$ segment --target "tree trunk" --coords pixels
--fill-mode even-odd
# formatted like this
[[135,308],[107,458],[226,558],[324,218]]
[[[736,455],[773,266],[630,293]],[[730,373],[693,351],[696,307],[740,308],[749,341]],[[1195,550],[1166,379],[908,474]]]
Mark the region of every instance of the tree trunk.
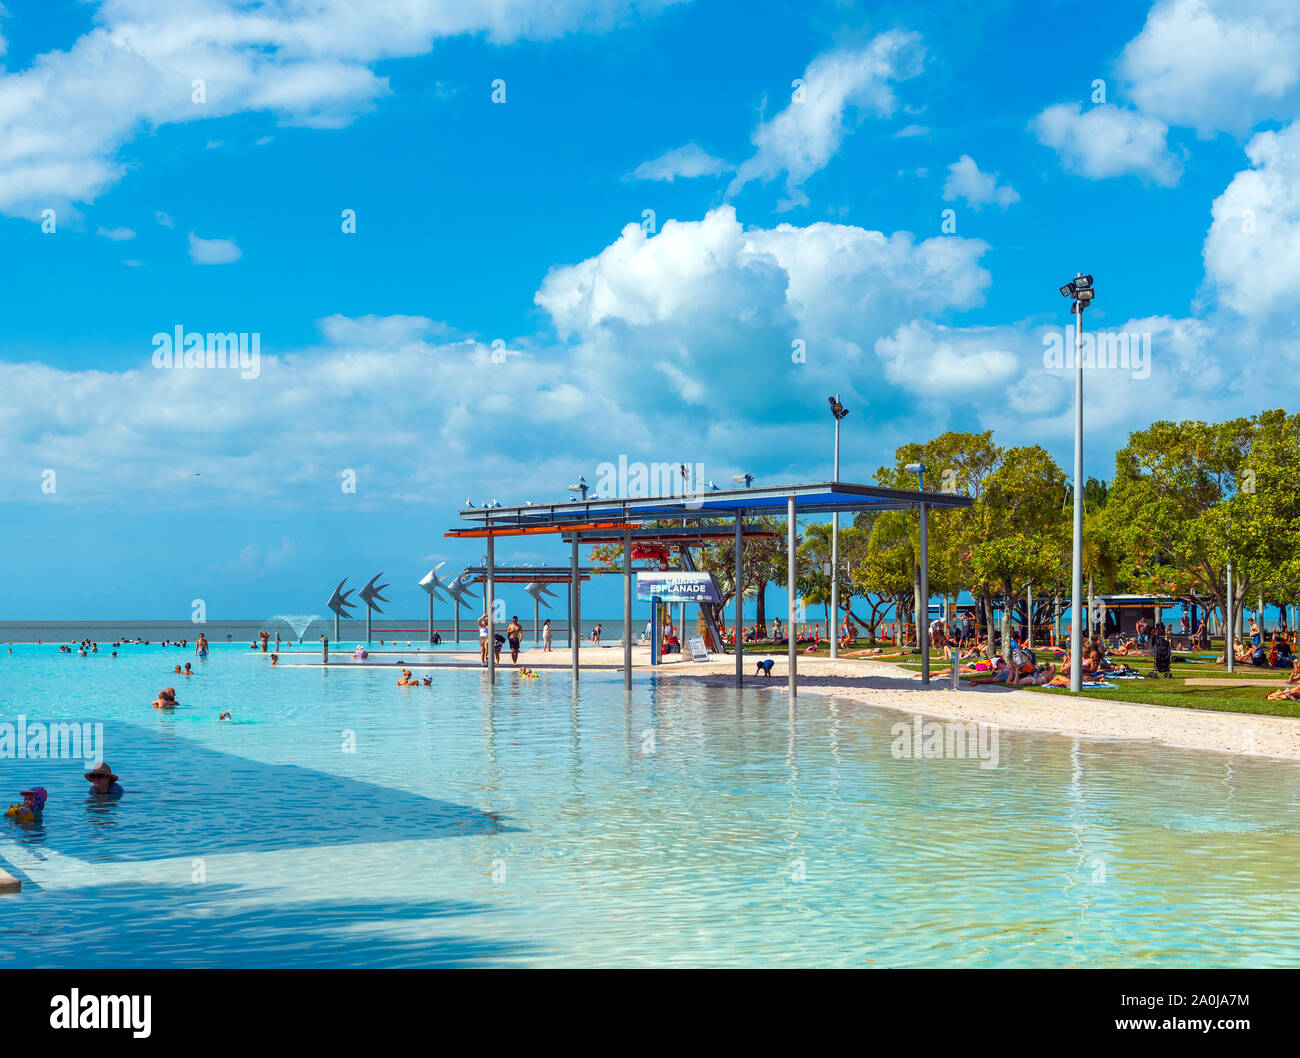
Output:
[[981,603],[985,624],[987,641],[986,642],[986,654],[991,658],[995,652],[995,634],[993,608],[990,594],[987,587],[983,587],[981,597]]
[[757,583],[756,594],[756,634],[758,638],[766,638],[767,632],[765,609],[765,596],[766,580],[761,580]]
[[1006,603],[1003,608],[1002,631],[1002,655],[1005,659],[1010,660],[1010,644],[1014,634],[1013,624],[1014,620],[1014,598],[1012,586],[1009,581],[1003,581],[1003,593]]
[[[1090,572],[1088,579],[1088,616],[1086,634],[1089,639],[1096,630],[1096,609],[1094,591],[1094,583],[1093,576]],[[1101,632],[1104,636],[1104,627]]]

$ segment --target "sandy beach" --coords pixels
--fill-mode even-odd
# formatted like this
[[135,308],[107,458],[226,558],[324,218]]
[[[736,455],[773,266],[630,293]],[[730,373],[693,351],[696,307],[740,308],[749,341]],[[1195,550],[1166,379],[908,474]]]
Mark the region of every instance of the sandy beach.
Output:
[[[1023,691],[963,685],[955,692],[947,682],[923,688],[916,674],[895,664],[861,659],[799,658],[799,695],[824,695],[886,709],[940,719],[994,724],[1007,728],[1098,739],[1141,740],[1169,746],[1251,756],[1300,760],[1300,719],[1073,698],[1065,693]],[[660,677],[686,679],[713,686],[734,685],[734,659],[728,655],[705,662],[684,661],[674,654],[658,667]],[[787,692],[786,655],[757,652],[745,656],[745,688],[784,696]],[[367,665],[396,665],[401,658],[412,669],[446,666],[478,666],[478,653],[463,652],[416,655],[414,646],[406,654],[386,646],[372,652]],[[520,664],[542,671],[567,672],[571,661],[568,649],[559,645],[550,653],[535,649],[521,651]],[[583,646],[581,661],[583,669],[621,669],[622,649],[609,644],[599,649]],[[632,657],[639,682],[651,668],[645,648],[637,648]],[[753,675],[755,660],[772,656],[777,662],[771,678]],[[331,654],[331,667],[353,667],[349,655]],[[506,653],[500,672],[507,680],[513,668]]]

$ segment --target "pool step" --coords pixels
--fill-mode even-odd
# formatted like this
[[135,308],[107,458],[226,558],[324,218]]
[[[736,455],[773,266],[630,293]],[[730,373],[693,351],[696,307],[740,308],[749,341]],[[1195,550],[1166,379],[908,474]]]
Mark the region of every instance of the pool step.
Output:
[[0,868],[0,893],[20,892],[21,888],[21,882],[2,868]]

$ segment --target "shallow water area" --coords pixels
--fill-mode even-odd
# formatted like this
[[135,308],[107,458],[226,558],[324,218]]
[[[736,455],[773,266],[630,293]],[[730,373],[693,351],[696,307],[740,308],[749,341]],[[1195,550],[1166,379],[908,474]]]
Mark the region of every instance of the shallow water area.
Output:
[[[0,827],[0,862],[25,881],[22,894],[0,897],[0,966],[397,966],[410,965],[1277,966],[1300,962],[1300,767],[1284,762],[1010,731],[999,732],[996,768],[972,759],[896,758],[894,726],[909,719],[896,712],[805,694],[792,712],[784,693],[749,685],[741,692],[638,672],[629,697],[617,672],[585,672],[577,689],[562,670],[525,682],[504,669],[494,689],[477,667],[434,668],[432,687],[397,688],[392,666],[276,667],[246,644],[216,644],[205,661],[178,647],[105,645],[86,659],[49,645],[0,649],[0,724],[102,724],[103,754],[126,790],[121,800],[88,799],[84,759],[0,757],[0,800],[36,783],[50,791],[41,823]],[[149,706],[161,687],[176,687],[179,708],[164,713]],[[188,660],[198,673],[186,679],[172,669]]]

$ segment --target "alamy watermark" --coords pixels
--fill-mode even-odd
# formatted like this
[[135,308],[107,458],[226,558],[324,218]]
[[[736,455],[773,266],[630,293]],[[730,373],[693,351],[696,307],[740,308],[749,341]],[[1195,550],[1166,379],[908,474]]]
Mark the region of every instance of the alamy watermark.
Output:
[[914,715],[911,723],[901,722],[893,724],[890,732],[894,737],[890,754],[896,759],[977,759],[981,769],[990,770],[999,767],[999,729],[997,725],[975,722],[950,721],[943,723],[935,721],[923,721],[921,716]]
[[596,467],[596,482],[592,490],[599,499],[665,497],[702,498],[710,489],[704,478],[704,463],[687,464],[663,462],[649,463],[630,461],[625,454],[620,454],[617,463],[603,462]]
[[[1147,379],[1151,372],[1151,332],[1086,332],[1081,335],[1079,357],[1085,369],[1127,370],[1135,381]],[[1052,369],[1075,369],[1078,365],[1076,358],[1076,339],[1073,331],[1051,331],[1043,335],[1043,366]]]
[[103,759],[103,724],[98,722],[29,722],[24,714],[19,714],[16,722],[0,721],[0,760],[27,759],[78,759],[99,764]]
[[256,379],[260,374],[260,332],[186,332],[182,324],[176,324],[171,332],[157,332],[152,339],[154,350],[152,361],[155,367],[161,369],[228,369],[239,370],[243,379]]

